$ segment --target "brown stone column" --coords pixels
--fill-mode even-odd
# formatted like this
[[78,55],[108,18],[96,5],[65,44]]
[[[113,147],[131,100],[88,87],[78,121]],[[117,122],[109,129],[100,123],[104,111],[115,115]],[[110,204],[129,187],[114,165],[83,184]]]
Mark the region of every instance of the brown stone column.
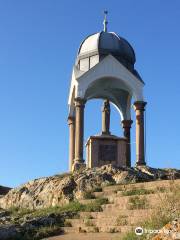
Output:
[[145,107],[147,103],[142,101],[138,101],[134,103],[134,107],[136,114],[136,165],[138,166],[142,165],[146,165],[145,158],[145,154],[144,137],[144,115]]
[[122,125],[124,132],[124,136],[127,140],[126,153],[126,166],[131,167],[131,137],[130,132],[131,126],[133,122],[132,120],[124,120],[122,121]]
[[75,118],[73,117],[68,117],[69,133],[69,170],[72,171],[73,164],[75,156]]
[[83,166],[84,166],[83,151],[84,143],[83,145],[84,137],[84,112],[85,102],[84,100],[80,98],[76,98],[75,101],[75,109],[76,117],[75,138],[75,155],[74,166],[74,170],[77,170]]
[[110,132],[110,114],[111,110],[110,109],[110,105],[109,100],[105,100],[103,104],[102,111],[102,134],[106,134],[108,135],[112,134]]

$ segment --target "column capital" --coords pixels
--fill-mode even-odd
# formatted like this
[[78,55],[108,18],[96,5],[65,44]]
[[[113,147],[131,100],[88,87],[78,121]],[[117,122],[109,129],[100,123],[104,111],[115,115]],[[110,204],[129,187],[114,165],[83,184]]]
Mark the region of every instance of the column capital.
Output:
[[131,128],[131,126],[133,122],[131,119],[129,120],[123,120],[121,121],[123,129],[124,128]]
[[74,124],[75,120],[75,117],[71,116],[69,116],[68,119],[68,125]]
[[75,104],[75,106],[80,107],[80,106],[83,107],[85,106],[86,100],[78,97],[79,98],[75,98],[74,100]]
[[147,103],[148,102],[141,101],[138,101],[134,102],[134,107],[135,111],[138,110],[145,111],[145,107]]

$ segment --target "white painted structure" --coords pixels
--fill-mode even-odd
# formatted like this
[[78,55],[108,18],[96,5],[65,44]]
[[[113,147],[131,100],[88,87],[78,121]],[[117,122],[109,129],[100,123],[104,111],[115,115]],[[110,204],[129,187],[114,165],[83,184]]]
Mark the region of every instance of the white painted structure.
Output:
[[[107,21],[105,17],[104,26],[104,31],[90,35],[81,43],[72,73],[71,83],[68,102],[69,108],[69,115],[71,130],[70,135],[70,140],[71,144],[70,149],[70,167],[71,171],[73,166],[83,163],[83,149],[84,119],[84,104],[91,99],[107,99],[116,106],[121,116],[122,123],[125,130],[125,136],[128,136],[128,141],[130,145],[131,110],[131,105],[132,97],[135,103],[135,109],[142,119],[141,123],[137,120],[137,155],[137,164],[141,165],[145,164],[144,155],[144,120],[143,113],[145,104],[143,94],[144,83],[138,73],[134,68],[134,66],[136,59],[134,51],[132,47],[124,38],[120,37],[114,32],[107,32]],[[71,139],[72,135],[75,139]],[[75,148],[73,145],[74,142]]]

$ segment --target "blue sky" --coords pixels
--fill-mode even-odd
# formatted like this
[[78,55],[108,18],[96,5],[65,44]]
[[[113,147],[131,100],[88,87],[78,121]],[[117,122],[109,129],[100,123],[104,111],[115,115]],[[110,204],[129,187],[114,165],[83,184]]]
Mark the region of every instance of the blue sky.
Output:
[[[180,0],[156,0],[146,1],[142,0],[110,1],[94,0],[88,1],[78,0],[74,1],[66,0],[33,0],[29,1],[19,0],[9,0],[0,2],[0,164],[1,168],[0,185],[16,186],[29,180],[43,176],[47,176],[66,171],[68,167],[68,134],[67,117],[68,113],[67,102],[72,68],[80,42],[88,35],[102,30],[103,10],[108,8],[109,12],[108,19],[109,23],[108,27],[110,31],[114,31],[129,41],[135,49],[137,61],[136,66],[146,84],[145,89],[145,96],[148,103],[147,108],[147,164],[154,167],[180,167],[180,114],[179,110],[180,70]],[[87,102],[85,113],[85,140],[90,135],[99,133],[101,129],[101,109],[102,100]],[[112,107],[111,130],[113,134],[121,135],[120,117],[116,110]],[[132,162],[135,163],[135,127],[133,124],[132,135]],[[132,110],[132,117],[134,120],[134,114]]]

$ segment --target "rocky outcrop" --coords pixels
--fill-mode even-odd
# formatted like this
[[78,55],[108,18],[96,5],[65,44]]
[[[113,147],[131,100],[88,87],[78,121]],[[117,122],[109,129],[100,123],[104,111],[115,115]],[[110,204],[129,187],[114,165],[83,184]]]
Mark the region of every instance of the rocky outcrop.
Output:
[[97,187],[102,187],[107,185],[120,184],[125,184],[130,183],[151,181],[161,179],[180,179],[180,170],[170,169],[156,169],[148,167],[128,168],[116,168],[110,165],[106,165],[99,168],[87,169],[80,172],[76,172],[73,174],[66,174],[58,175],[50,177],[42,178],[33,180],[17,188],[10,190],[5,196],[0,199],[0,208],[7,209],[13,207],[35,209],[65,204],[72,200],[81,199],[85,191],[90,191]]
[[[71,212],[55,213],[48,214],[45,216],[33,217],[31,214],[20,217],[15,217],[11,215],[9,211],[0,210],[0,239],[3,240],[13,240],[17,239],[26,240],[35,239],[33,240],[40,239],[41,239],[45,237],[58,234],[58,235],[62,233],[61,226],[63,227],[66,218],[73,217],[75,213]],[[39,229],[44,229],[42,228],[46,228],[46,231],[39,231]],[[54,227],[52,232],[51,227],[53,226],[57,226],[56,228]],[[48,232],[48,226],[50,230]]]
[[3,195],[7,194],[11,189],[12,188],[1,186],[0,184],[0,196]]
[[180,219],[176,219],[170,223],[166,224],[160,231],[162,232],[160,233],[151,239],[154,240],[175,240],[180,239]]

